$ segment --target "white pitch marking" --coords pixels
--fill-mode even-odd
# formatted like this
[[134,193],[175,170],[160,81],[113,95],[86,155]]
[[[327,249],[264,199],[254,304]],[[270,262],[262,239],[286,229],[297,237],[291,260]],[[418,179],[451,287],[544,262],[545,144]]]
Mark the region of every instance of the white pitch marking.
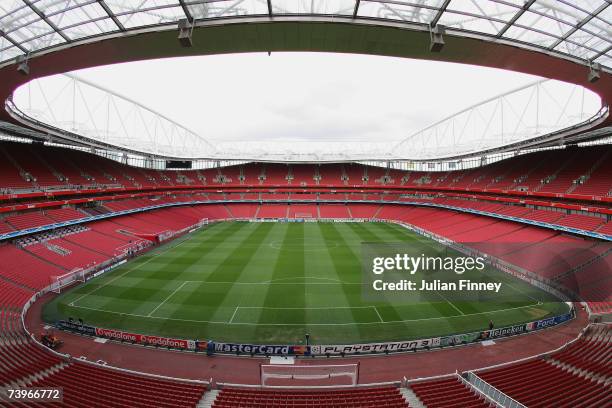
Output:
[[173,296],[180,290],[184,287],[184,285],[188,283],[188,281],[185,281],[178,287],[167,297],[156,307],[147,315],[147,317],[151,317],[154,312],[156,311],[164,304]]
[[[347,283],[338,279],[323,277],[305,276],[303,277],[296,277],[280,278],[262,282],[260,283],[273,283],[290,280],[300,279],[309,280],[307,279],[319,280],[328,281],[336,283]],[[290,282],[291,285],[295,282]]]
[[523,294],[533,300],[537,302],[539,303],[537,304],[541,304],[541,302],[540,300],[533,297],[528,293],[519,288],[516,287],[509,283],[505,282],[502,282],[507,286],[508,286],[512,289]]
[[232,324],[234,319],[237,312],[240,307],[241,306],[237,306],[234,311],[234,312],[231,317],[231,318],[228,323],[228,324]]
[[439,291],[438,290],[437,294],[443,299],[452,307],[458,312],[462,315],[465,316],[465,313],[463,312],[451,302]]
[[[297,277],[281,278],[263,281],[219,281],[197,280],[191,280],[187,282],[206,284],[221,284],[244,285],[296,285],[300,284],[315,285],[335,285],[339,284],[354,285],[362,285],[362,282],[350,282],[337,279],[324,277],[305,276],[303,277]],[[310,280],[308,279],[324,281],[322,282],[285,282],[283,281],[296,280]]]
[[188,281],[191,282],[205,284],[221,284],[244,285],[362,285],[362,282],[350,282],[333,280],[329,282],[326,281],[322,282],[279,282],[275,280],[273,281],[244,282],[236,281]]
[[317,310],[340,309],[369,309],[375,306],[329,306],[315,307],[317,306],[311,307],[277,307],[255,306],[239,306],[240,308],[245,309],[260,309],[283,310]]
[[[384,321],[382,322],[373,322],[321,323],[306,323],[310,326],[342,326],[361,325],[384,324],[388,324],[405,323],[432,320],[449,319],[467,316],[471,316],[492,314],[502,312],[527,308],[531,308],[542,303],[535,304],[497,310],[484,312],[471,313],[471,314],[448,316],[443,316],[428,318]],[[134,317],[187,322],[200,323],[225,324],[230,324],[226,321],[199,320],[191,319],[169,318],[165,317],[151,316],[113,311],[103,309],[80,306],[74,306],[72,307],[88,310],[102,312],[124,316],[130,316]],[[259,326],[302,326],[307,325],[300,323],[270,323],[260,324],[262,323],[233,322],[232,325]],[[245,306],[240,306],[240,308],[245,308]]]
[[92,290],[86,293],[70,303],[69,305],[76,307],[74,303],[78,303],[81,300],[108,285],[118,279],[126,275],[130,272],[141,267],[146,264],[152,260],[157,256],[162,254],[168,251],[168,250],[176,248],[189,240],[188,238],[173,246],[170,246],[159,252],[152,255],[150,258],[139,264],[135,265],[122,274],[117,276],[100,286],[96,287]]
[[374,309],[379,318],[381,323],[385,322],[384,321],[381,316],[376,306],[372,306]]

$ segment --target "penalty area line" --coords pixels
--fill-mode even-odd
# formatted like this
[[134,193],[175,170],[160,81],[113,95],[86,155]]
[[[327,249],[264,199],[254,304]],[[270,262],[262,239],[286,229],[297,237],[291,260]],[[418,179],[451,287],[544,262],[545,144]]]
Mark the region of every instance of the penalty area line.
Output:
[[146,316],[150,317],[163,305],[173,296],[180,290],[184,287],[184,285],[188,283],[188,281],[185,281],[178,287],[157,306]]
[[443,299],[452,307],[463,316],[465,316],[465,313],[462,311],[455,305],[450,301],[439,291],[435,292]]
[[165,248],[158,252],[151,254],[151,257],[143,262],[133,266],[123,273],[111,279],[105,283],[84,294],[68,304],[70,305],[68,306],[77,307],[75,304],[79,302],[86,297],[103,288],[122,277],[146,264],[160,255],[172,249],[176,248],[186,242],[190,240],[190,236],[188,233],[186,238],[175,245],[170,245],[169,247]]
[[237,306],[234,311],[234,312],[231,317],[229,321],[228,320],[228,324],[233,324],[233,321],[236,315],[238,310],[240,307],[241,306]]
[[372,309],[373,307],[377,315],[380,320],[381,323],[384,323],[384,321],[381,316],[376,306],[372,306]]
[[532,300],[538,302],[536,303],[541,304],[542,302],[538,299],[535,298],[528,293],[521,289],[516,287],[513,285],[509,283],[505,282],[506,286],[507,286],[516,291],[528,297]]

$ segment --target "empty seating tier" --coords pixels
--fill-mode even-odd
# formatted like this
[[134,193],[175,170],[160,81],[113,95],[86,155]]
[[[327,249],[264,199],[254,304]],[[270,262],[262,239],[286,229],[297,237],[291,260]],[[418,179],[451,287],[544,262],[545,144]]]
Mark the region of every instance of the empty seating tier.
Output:
[[381,407],[394,408],[409,407],[397,388],[391,387],[379,387],[375,388],[362,388],[346,390],[308,391],[289,391],[231,388],[223,388],[212,405],[213,408],[279,408],[290,407],[327,408],[331,407],[344,408],[364,408]]
[[487,408],[493,406],[480,395],[460,381],[457,377],[452,378],[414,383],[409,386],[427,408],[461,408],[465,407],[478,408]]
[[0,168],[0,191],[17,192],[59,190],[91,188],[165,188],[177,186],[267,186],[278,187],[401,186],[414,189],[462,189],[468,191],[486,191],[506,194],[510,191],[514,194],[526,193],[545,196],[567,195],[580,196],[587,200],[610,196],[612,189],[610,178],[610,150],[608,146],[597,146],[538,152],[512,158],[474,169],[439,172],[405,171],[352,163],[338,164],[293,164],[255,163],[202,170],[184,170],[178,171],[145,169],[129,167],[118,162],[75,150],[2,141],[0,145],[0,162],[4,163]]
[[611,385],[603,385],[600,380],[579,375],[552,362],[541,359],[534,360],[484,372],[477,374],[483,379],[506,394],[530,408],[557,407],[577,408],[582,407],[608,407],[612,402]]

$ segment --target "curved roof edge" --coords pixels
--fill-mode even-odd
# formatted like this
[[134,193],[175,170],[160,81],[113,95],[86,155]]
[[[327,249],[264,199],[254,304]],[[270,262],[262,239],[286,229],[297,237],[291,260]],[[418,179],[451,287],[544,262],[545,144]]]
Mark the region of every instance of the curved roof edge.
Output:
[[[311,51],[366,54],[462,63],[510,70],[570,82],[597,92],[606,108],[612,98],[612,74],[602,70],[600,79],[593,83],[587,80],[589,69],[580,59],[546,53],[535,47],[499,39],[493,40],[482,35],[470,34],[447,29],[444,49],[439,53],[429,53],[429,33],[422,25],[359,18],[286,16],[282,17],[256,17],[199,21],[193,35],[194,47],[182,48],[178,43],[176,25],[166,25],[106,35],[55,47],[32,54],[29,61],[31,73],[28,77],[17,72],[15,63],[0,67],[0,98],[8,99],[16,88],[34,78],[80,69],[116,63],[170,57],[250,52]],[[610,116],[606,116],[587,128],[581,126],[579,131],[609,126],[612,122]],[[15,119],[7,112],[0,112],[0,119],[15,123]]]

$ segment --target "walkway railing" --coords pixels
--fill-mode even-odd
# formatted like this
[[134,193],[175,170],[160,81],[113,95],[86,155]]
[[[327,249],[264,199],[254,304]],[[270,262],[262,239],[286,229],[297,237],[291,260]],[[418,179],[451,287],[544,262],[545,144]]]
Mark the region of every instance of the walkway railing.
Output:
[[466,378],[460,377],[476,389],[494,401],[500,406],[508,408],[526,408],[526,406],[515,400],[490,384],[472,372],[468,372]]

